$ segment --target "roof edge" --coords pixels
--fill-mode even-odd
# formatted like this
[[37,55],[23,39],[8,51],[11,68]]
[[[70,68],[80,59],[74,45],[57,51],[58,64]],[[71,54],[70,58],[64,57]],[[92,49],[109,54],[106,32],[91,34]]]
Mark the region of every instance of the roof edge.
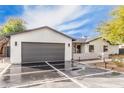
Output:
[[56,32],[67,37],[73,39],[71,40],[76,40],[76,39],[72,37],[61,32],[56,30],[55,29],[48,26],[42,26],[44,27],[40,27],[31,29],[25,30],[21,32],[20,32],[13,33],[7,36],[10,36],[18,34],[24,33],[37,30],[47,28]]
[[101,38],[103,37],[97,37],[88,41],[85,42],[88,43],[96,40]]

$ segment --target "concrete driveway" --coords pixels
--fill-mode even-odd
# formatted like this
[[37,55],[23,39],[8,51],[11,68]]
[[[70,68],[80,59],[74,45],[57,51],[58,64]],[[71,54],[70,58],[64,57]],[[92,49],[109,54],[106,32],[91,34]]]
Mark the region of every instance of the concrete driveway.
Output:
[[91,88],[124,88],[124,78],[85,78],[82,80],[79,81],[88,87]]
[[108,88],[117,87],[123,87],[124,85],[124,74],[120,73],[118,73],[108,70],[92,67],[88,66],[83,64],[75,63],[73,68],[71,70],[67,71],[64,69],[64,63],[54,64],[56,63],[52,64],[52,65],[67,75],[71,78],[75,79],[75,80],[79,83],[77,84],[76,83],[72,81],[68,78],[67,78],[46,64],[42,63],[44,64],[39,63],[41,64],[31,65],[24,65],[26,66],[18,65],[13,65],[9,67],[5,73],[1,76],[0,77],[0,87],[16,87],[33,88],[78,88],[81,86],[77,85],[80,84],[81,84],[87,87],[96,88],[103,88],[110,87]]

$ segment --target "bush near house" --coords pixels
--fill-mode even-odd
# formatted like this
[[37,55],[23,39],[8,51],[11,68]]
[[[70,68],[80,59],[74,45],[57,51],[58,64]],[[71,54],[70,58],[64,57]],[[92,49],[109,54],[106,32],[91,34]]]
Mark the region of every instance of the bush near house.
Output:
[[120,67],[124,67],[124,55],[112,55],[112,62],[114,62],[116,66]]
[[120,67],[124,67],[124,63],[122,62],[114,61],[116,62],[114,62],[116,66]]

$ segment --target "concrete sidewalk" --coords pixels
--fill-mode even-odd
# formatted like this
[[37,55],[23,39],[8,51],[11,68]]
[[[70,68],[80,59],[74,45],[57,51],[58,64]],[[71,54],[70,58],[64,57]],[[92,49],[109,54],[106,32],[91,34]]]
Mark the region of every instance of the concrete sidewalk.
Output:
[[[89,60],[85,61],[81,61],[78,63],[88,64],[92,63],[96,63],[103,62],[103,60]],[[105,62],[110,62],[112,60],[110,59],[105,59]]]

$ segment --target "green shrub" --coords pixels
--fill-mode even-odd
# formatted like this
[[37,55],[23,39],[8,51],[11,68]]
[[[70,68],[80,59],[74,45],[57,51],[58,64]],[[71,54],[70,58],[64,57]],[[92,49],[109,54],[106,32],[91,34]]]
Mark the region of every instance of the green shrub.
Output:
[[116,72],[112,72],[112,75],[115,76],[120,75],[120,73]]

